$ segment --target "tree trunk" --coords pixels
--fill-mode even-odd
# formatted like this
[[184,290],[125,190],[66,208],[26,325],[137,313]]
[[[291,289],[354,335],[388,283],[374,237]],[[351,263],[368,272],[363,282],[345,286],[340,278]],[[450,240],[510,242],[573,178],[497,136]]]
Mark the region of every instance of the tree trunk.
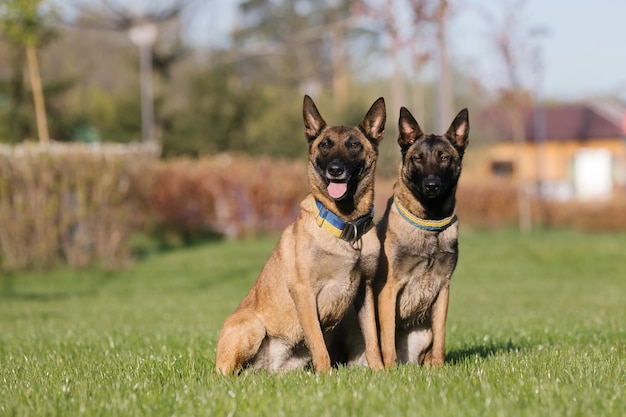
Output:
[[40,142],[45,143],[49,142],[49,137],[43,90],[35,47],[31,44],[26,46],[27,63],[29,71],[35,109],[36,120],[39,139]]
[[438,95],[437,105],[438,109],[437,125],[437,134],[444,134],[452,120],[452,100],[450,68],[447,52],[446,29],[446,17],[448,5],[447,0],[440,0],[436,18],[437,22],[437,39],[439,58],[439,72]]
[[401,38],[397,26],[397,16],[395,12],[395,4],[394,0],[387,0],[385,4],[384,18],[388,33],[391,39],[391,43],[389,48],[389,52],[392,63],[391,96],[391,108],[397,109],[406,104],[405,93],[405,78],[402,63],[400,59],[401,47]]
[[525,140],[526,136],[521,107],[514,103],[510,111],[511,124],[513,128],[514,141],[517,152],[517,168],[516,172],[517,178],[517,194],[519,218],[518,217],[520,231],[526,233],[530,231],[532,227],[532,211],[530,198],[528,194],[528,185],[525,161]]
[[332,80],[333,100],[335,104],[335,110],[344,109],[348,102],[348,90],[349,90],[347,70],[348,66],[344,40],[345,33],[343,27],[338,25],[330,31],[332,66]]

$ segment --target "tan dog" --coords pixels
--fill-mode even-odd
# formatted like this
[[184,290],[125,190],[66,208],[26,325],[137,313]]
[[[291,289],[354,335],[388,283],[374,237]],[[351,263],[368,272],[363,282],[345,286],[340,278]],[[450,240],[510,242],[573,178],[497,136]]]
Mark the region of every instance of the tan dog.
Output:
[[374,299],[371,285],[376,271],[380,246],[373,224],[373,201],[375,169],[378,153],[378,143],[382,140],[386,116],[384,99],[378,98],[359,125],[354,127],[327,125],[310,97],[305,96],[303,107],[305,134],[309,147],[308,175],[311,192],[300,204],[300,210],[294,223],[287,227],[253,287],[232,315],[227,318],[218,340],[215,368],[224,375],[239,372],[244,366],[275,371],[302,368],[312,360],[314,369],[319,372],[330,372],[331,360],[325,338],[331,339],[331,331],[343,317],[359,293],[363,294],[359,316],[367,347],[367,359],[371,367],[382,368],[376,328]]
[[456,266],[458,255],[458,226],[455,213],[455,194],[460,173],[463,154],[468,144],[469,124],[467,109],[463,109],[455,118],[445,136],[425,135],[409,111],[403,107],[400,112],[398,141],[402,155],[399,177],[382,220],[377,226],[384,252],[376,284],[381,349],[385,366],[393,366],[396,362],[441,365],[445,359],[445,330],[448,307],[450,278]]

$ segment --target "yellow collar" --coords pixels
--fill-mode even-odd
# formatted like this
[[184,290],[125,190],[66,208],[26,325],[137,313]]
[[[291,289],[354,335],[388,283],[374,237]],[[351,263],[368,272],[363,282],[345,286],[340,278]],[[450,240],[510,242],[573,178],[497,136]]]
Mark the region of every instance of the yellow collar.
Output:
[[413,225],[422,229],[431,231],[435,231],[439,232],[444,230],[457,221],[457,217],[455,213],[448,217],[438,220],[422,219],[414,215],[407,210],[399,201],[396,195],[394,195],[394,202],[399,213],[406,220]]

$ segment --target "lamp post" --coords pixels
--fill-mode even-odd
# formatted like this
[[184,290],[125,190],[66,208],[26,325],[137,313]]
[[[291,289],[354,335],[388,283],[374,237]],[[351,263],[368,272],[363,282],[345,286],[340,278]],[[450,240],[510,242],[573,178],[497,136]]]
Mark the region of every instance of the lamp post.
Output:
[[143,142],[151,142],[155,140],[154,133],[154,98],[152,74],[152,48],[155,42],[157,34],[157,29],[155,24],[146,22],[135,25],[130,28],[128,33],[131,40],[139,49],[140,65],[140,78],[141,112],[142,138]]
[[534,97],[533,134],[536,145],[536,189],[538,200],[543,201],[546,184],[545,185],[546,139],[546,117],[545,110],[541,108],[541,88],[543,72],[543,64],[540,47],[536,47],[534,60],[536,84],[534,90]]
[[549,31],[544,27],[539,26],[531,29],[530,36],[539,39],[533,49],[532,63],[534,75],[533,120],[533,134],[536,146],[536,182],[536,195],[539,201],[542,205],[548,191],[546,181],[546,146],[547,122],[545,109],[541,109],[541,102],[542,89],[545,73],[545,68],[541,39],[547,37]]

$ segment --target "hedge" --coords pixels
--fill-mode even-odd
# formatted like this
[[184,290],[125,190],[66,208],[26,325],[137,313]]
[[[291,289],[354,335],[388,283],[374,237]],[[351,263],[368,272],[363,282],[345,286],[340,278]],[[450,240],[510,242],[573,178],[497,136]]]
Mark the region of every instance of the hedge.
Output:
[[6,270],[29,268],[50,268],[64,261],[72,267],[84,267],[97,264],[103,268],[117,268],[126,264],[130,259],[129,237],[137,227],[140,219],[135,216],[137,181],[144,167],[159,155],[158,147],[147,145],[64,144],[55,142],[47,144],[35,144],[27,143],[14,146],[0,145],[0,265]]
[[233,238],[261,232],[274,232],[282,229],[294,219],[301,200],[309,192],[305,165],[299,161],[286,161],[267,158],[254,158],[224,154],[200,159],[176,159],[154,164],[150,167],[150,180],[144,185],[142,198],[146,212],[150,214],[152,226],[187,238],[202,232],[214,232]]
[[[129,145],[73,144],[52,143],[47,145],[27,144],[12,146],[0,145],[0,269],[49,268],[64,263],[74,267],[98,266],[108,269],[124,267],[131,261],[131,239],[138,231],[163,240],[173,236],[185,240],[207,233],[236,238],[251,234],[280,231],[295,218],[300,202],[309,190],[305,162],[229,155],[221,155],[192,159],[160,160],[158,147],[138,144]],[[512,182],[479,182],[462,181],[457,192],[457,211],[464,227],[477,228],[516,227],[518,214],[516,187]],[[622,194],[610,201],[581,203],[532,200],[533,227],[574,228],[595,231],[626,231],[626,200]],[[392,190],[393,179],[376,179],[377,216],[382,215],[385,202]]]

